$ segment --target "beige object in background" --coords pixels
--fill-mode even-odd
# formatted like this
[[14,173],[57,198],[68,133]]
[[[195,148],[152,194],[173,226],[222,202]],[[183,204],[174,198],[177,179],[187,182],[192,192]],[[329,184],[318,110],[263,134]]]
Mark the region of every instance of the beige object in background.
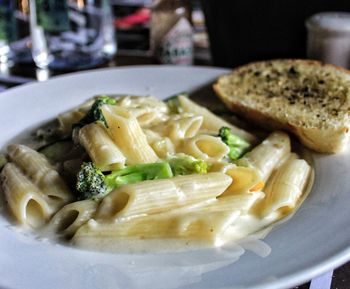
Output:
[[306,23],[307,33],[307,54],[308,58],[320,60],[329,63],[347,68],[350,68],[350,13],[346,12],[322,12],[314,15],[307,19]]
[[272,60],[252,63],[236,68],[230,74],[221,76],[214,85],[214,89],[218,95],[231,110],[251,120],[268,129],[284,129],[295,134],[304,145],[318,152],[333,153],[341,151],[348,144],[350,121],[349,123],[350,105],[350,72],[342,68],[316,61],[306,60]]

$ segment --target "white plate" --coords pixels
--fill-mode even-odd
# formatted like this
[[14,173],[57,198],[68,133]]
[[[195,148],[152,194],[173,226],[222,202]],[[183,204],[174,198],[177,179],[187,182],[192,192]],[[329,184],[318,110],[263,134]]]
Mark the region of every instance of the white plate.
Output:
[[[338,155],[312,155],[315,162],[316,180],[310,195],[296,214],[289,220],[274,229],[260,245],[264,249],[268,244],[272,250],[270,255],[264,258],[248,251],[240,257],[239,262],[234,262],[244,251],[238,248],[212,249],[180,253],[155,255],[125,254],[111,254],[85,251],[57,244],[40,241],[10,226],[8,220],[0,215],[0,287],[15,289],[63,289],[123,288],[158,289],[182,288],[193,289],[252,288],[257,289],[288,288],[306,281],[317,275],[342,264],[350,259],[350,232],[349,228],[350,212],[350,153],[346,152]],[[211,82],[219,75],[228,71],[224,69],[172,67],[140,67],[100,70],[59,77],[44,83],[31,84],[12,89],[0,94],[0,148],[23,131],[55,117],[59,113],[78,105],[95,94],[108,93],[127,93],[139,95],[151,94],[163,98],[178,92],[189,91]]]

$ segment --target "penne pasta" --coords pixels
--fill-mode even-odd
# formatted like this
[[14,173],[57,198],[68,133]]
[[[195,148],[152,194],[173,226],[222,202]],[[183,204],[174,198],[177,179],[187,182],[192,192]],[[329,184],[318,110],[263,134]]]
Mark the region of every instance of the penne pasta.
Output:
[[147,140],[149,144],[157,155],[158,157],[163,159],[169,157],[167,156],[175,153],[175,146],[173,142],[167,137],[163,137],[158,133],[154,131],[149,129],[145,129],[144,132],[146,136]]
[[67,203],[72,199],[72,195],[68,187],[58,173],[43,155],[24,145],[14,145],[16,144],[8,146],[7,150],[10,160],[20,168],[23,172],[38,188],[41,192],[50,198],[60,207]]
[[98,204],[97,202],[90,200],[84,200],[71,203],[65,206],[61,209],[55,214],[47,225],[45,231],[52,234],[52,233],[57,234],[66,238],[71,238],[80,227],[90,219],[93,217],[97,208]]
[[221,127],[228,127],[237,135],[250,142],[255,142],[256,137],[248,132],[241,129],[231,124],[219,117],[214,114],[207,109],[197,104],[184,95],[180,95],[178,96],[181,107],[184,112],[192,113],[196,115],[199,115],[203,117],[203,129],[217,133]]
[[103,244],[103,250],[113,250],[127,247],[126,243],[133,243],[133,250],[137,249],[137,245],[141,240],[141,244],[148,240],[160,239],[173,240],[200,241],[202,245],[211,246],[219,246],[223,243],[222,236],[228,227],[233,224],[241,214],[246,212],[250,209],[257,199],[261,198],[262,193],[247,195],[239,195],[227,197],[201,204],[196,206],[192,205],[162,213],[133,219],[122,219],[116,222],[91,221],[80,228],[74,236],[73,243],[78,246],[87,248],[96,246],[96,242]]
[[124,107],[130,109],[135,108],[144,109],[150,111],[158,111],[159,113],[168,114],[169,110],[166,104],[162,101],[154,97],[150,96],[145,97],[131,96],[123,96],[125,97],[121,97],[118,101],[118,104],[122,107]]
[[245,193],[249,193],[262,190],[264,186],[264,183],[259,173],[256,169],[247,167],[235,167],[227,169],[226,174],[232,178],[232,183],[225,191],[220,197],[239,194]]
[[156,123],[159,123],[162,119],[163,118],[159,116],[159,114],[154,111],[146,111],[142,109],[133,109],[129,110],[132,114],[136,116],[137,120],[141,127],[148,127]]
[[139,97],[127,96],[120,99],[118,104],[122,107],[124,107],[135,117],[142,128],[146,128],[157,124],[165,121],[168,117],[168,109],[166,105],[161,101],[153,97]]
[[163,158],[164,159],[168,157],[168,155],[171,155],[175,153],[175,146],[173,142],[167,137],[165,137],[155,141],[150,144],[152,148],[155,152],[159,158]]
[[264,141],[249,152],[241,159],[238,162],[238,164],[247,166],[251,166],[259,171],[263,181],[267,180],[273,171],[281,162],[289,157],[291,150],[290,140],[288,135],[286,133],[278,131],[270,134]]
[[211,162],[219,161],[223,158],[228,154],[229,150],[228,146],[222,142],[220,138],[208,135],[199,135],[188,139],[184,139],[179,150],[188,154],[196,158],[202,159],[206,161]]
[[72,133],[72,129],[74,124],[78,123],[85,115],[86,113],[91,107],[95,99],[91,99],[86,102],[77,108],[63,113],[59,114],[57,118],[59,126],[58,127],[58,131],[63,135],[68,135]]
[[86,125],[79,130],[79,140],[80,144],[84,147],[92,160],[96,165],[99,168],[103,171],[108,171],[119,168],[123,167],[126,159],[117,146],[112,140],[108,134],[105,127],[99,123],[90,123],[92,124]]
[[211,214],[195,213],[187,215],[174,216],[170,215],[163,217],[164,216],[153,215],[141,218],[114,223],[109,223],[90,221],[79,229],[72,239],[73,244],[79,247],[86,248],[96,248],[97,245],[100,250],[117,251],[130,248],[130,243],[132,246],[132,251],[143,251],[148,242],[153,240],[182,241],[183,245],[192,241],[196,241],[196,245],[200,244],[207,246],[220,246],[220,234],[233,222],[238,218],[240,212],[223,212]]
[[84,117],[85,113],[81,111],[77,110],[72,110],[74,111],[70,111],[60,114],[58,117],[58,121],[59,125],[58,130],[62,135],[68,135],[72,132],[72,128],[75,123],[77,123]]
[[310,176],[311,168],[305,160],[291,158],[284,163],[274,174],[269,180],[264,191],[266,195],[266,197],[263,203],[263,215],[267,215],[276,211],[279,211],[284,213],[289,212],[295,207],[304,190]]
[[[213,213],[213,212],[236,211],[240,211],[241,215],[247,213],[257,201],[262,199],[266,195],[261,191],[259,192],[252,192],[251,194],[247,194],[244,192],[240,194],[230,195],[225,195],[223,194],[219,196],[214,201],[207,204],[199,208],[203,212],[209,212]],[[197,209],[192,209],[193,212]]]
[[127,164],[148,163],[156,162],[158,158],[156,154],[147,142],[147,139],[135,117],[130,114],[126,109],[121,107],[104,105],[102,109],[105,118],[108,124],[108,131],[113,141],[120,149],[125,157],[127,158]]
[[133,217],[143,215],[159,213],[167,210],[213,198],[221,194],[231,183],[231,178],[224,174],[220,173],[207,173],[209,174],[197,175],[180,176],[164,180],[153,180],[124,186],[111,192],[104,198],[99,207],[96,218],[110,220]]
[[185,138],[192,138],[198,133],[201,126],[203,122],[203,116],[197,116],[190,114],[181,114],[172,116],[165,122],[160,125],[151,128],[151,129],[160,133],[161,135],[169,137],[174,143],[178,143],[180,141]]
[[10,210],[20,224],[30,227],[35,228],[41,227],[46,222],[56,209],[50,201],[48,197],[41,193],[39,189],[25,176],[17,166],[12,163],[6,164],[1,173],[2,187]]

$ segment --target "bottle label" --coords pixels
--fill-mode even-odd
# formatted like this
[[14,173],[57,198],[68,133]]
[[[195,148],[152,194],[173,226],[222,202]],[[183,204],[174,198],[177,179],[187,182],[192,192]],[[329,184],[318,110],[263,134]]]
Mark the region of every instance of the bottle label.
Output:
[[15,7],[13,7],[13,1],[9,0],[0,0],[0,40],[4,40],[10,43],[11,42],[15,40],[17,36],[17,32],[15,16],[14,17]]
[[163,38],[160,43],[158,53],[158,57],[161,63],[166,64],[187,65],[191,65],[193,62],[193,32],[192,27],[190,23],[186,18],[182,17],[170,30]]
[[68,8],[67,1],[63,0],[35,0],[36,13],[37,19],[37,24],[42,27],[45,31],[54,32],[60,32],[69,30],[70,26],[69,25]]

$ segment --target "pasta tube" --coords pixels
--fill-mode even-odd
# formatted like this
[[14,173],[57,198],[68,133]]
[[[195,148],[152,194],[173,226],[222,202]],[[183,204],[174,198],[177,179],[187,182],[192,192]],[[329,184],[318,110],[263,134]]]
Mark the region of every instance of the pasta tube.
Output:
[[[212,213],[214,212],[235,211],[239,211],[243,214],[247,213],[255,203],[258,200],[262,199],[265,195],[262,191],[249,194],[244,193],[233,195],[221,195],[216,199],[214,201],[207,204],[197,209],[203,212],[208,212]],[[191,211],[196,211],[196,209],[192,209]]]
[[59,175],[57,171],[52,167],[44,156],[32,149],[26,146],[13,144],[13,145],[8,146],[7,151],[11,161],[17,165],[24,173],[40,190],[44,194],[52,199],[56,204],[57,202],[57,207],[61,207],[72,199],[72,195],[69,189],[63,180]]
[[96,218],[109,220],[133,217],[143,215],[148,215],[158,213],[182,206],[217,197],[230,185],[232,179],[223,173],[207,173],[209,174],[180,176],[169,179],[161,180],[153,180],[124,186],[111,192],[104,198],[99,207]]
[[144,128],[152,126],[165,121],[168,117],[168,109],[165,103],[153,97],[143,97],[127,96],[122,98],[118,101],[119,106],[125,107],[137,120],[141,127]]
[[85,248],[96,248],[96,244],[102,250],[112,251],[115,250],[119,251],[129,247],[131,245],[134,251],[144,250],[145,243],[151,243],[156,240],[163,239],[182,243],[182,245],[186,245],[191,241],[195,241],[195,245],[202,244],[208,246],[221,246],[221,236],[228,226],[236,220],[240,214],[239,211],[233,212],[224,212],[217,213],[195,213],[187,215],[168,216],[168,217],[156,215],[113,223],[99,222],[92,220],[85,224],[77,231],[72,240],[74,245]]
[[159,116],[156,112],[152,111],[146,111],[142,109],[132,109],[131,112],[133,114],[136,116],[137,120],[141,127],[148,127],[151,125],[160,121],[160,117]]
[[194,137],[198,132],[203,122],[203,116],[195,116],[192,114],[183,114],[181,115],[175,115],[171,117],[164,123],[158,126],[151,128],[154,130],[160,132],[164,136],[168,136],[172,141],[176,143],[180,141],[181,139]]
[[134,250],[141,249],[145,242],[151,242],[156,239],[170,239],[173,241],[181,241],[186,244],[191,241],[196,241],[196,244],[201,243],[208,246],[219,246],[223,244],[222,236],[228,227],[243,213],[247,212],[261,195],[263,193],[255,193],[257,194],[231,196],[219,199],[213,199],[209,201],[183,207],[157,214],[133,219],[123,219],[116,222],[90,221],[78,230],[73,239],[74,244],[83,247],[93,247],[97,243],[103,244],[103,250],[110,250],[124,248],[126,243],[133,245]]
[[1,173],[2,187],[11,212],[19,223],[30,227],[37,228],[43,225],[47,221],[54,211],[53,206],[48,203],[49,199],[44,195],[38,189],[21,171],[17,166],[12,163],[6,164]]
[[233,181],[229,187],[225,191],[221,196],[221,197],[225,196],[245,193],[249,193],[260,190],[264,187],[264,183],[261,178],[259,173],[256,169],[247,167],[232,167],[234,168],[229,168],[226,172],[227,175],[231,176]]
[[69,111],[58,115],[58,122],[59,124],[58,129],[60,133],[64,135],[68,135],[72,132],[72,128],[73,124],[77,123],[84,117],[85,113],[81,111],[77,110],[72,110],[74,111]]
[[164,137],[162,136],[158,133],[154,131],[149,129],[145,129],[144,132],[147,138],[147,140],[150,145],[159,158],[163,158],[161,159],[167,158],[169,154],[171,154],[170,155],[175,153],[175,148],[174,144],[168,137]]
[[243,158],[238,161],[238,164],[251,166],[257,169],[260,173],[262,180],[266,181],[273,171],[278,165],[281,161],[287,159],[290,154],[291,148],[289,136],[283,132],[278,131],[270,134],[262,143],[257,146],[251,151],[246,154]]
[[220,138],[208,135],[196,135],[198,136],[184,140],[179,150],[192,156],[196,158],[202,159],[209,162],[219,161],[228,154],[229,150],[228,146],[222,142]]
[[232,131],[235,134],[249,142],[252,143],[256,140],[255,136],[246,131],[243,130],[231,124],[209,111],[208,109],[197,104],[184,95],[179,95],[178,97],[181,107],[185,113],[187,112],[202,116],[203,116],[203,128],[214,132],[218,132],[221,127],[229,127]]
[[72,237],[80,226],[81,226],[94,216],[98,203],[94,201],[90,200],[84,200],[71,203],[65,206],[56,213],[52,218],[48,224],[45,229],[48,232],[56,233],[63,237],[68,238]]
[[296,205],[298,200],[302,194],[309,178],[311,172],[311,168],[305,160],[290,158],[277,170],[269,180],[266,186],[265,191],[266,197],[263,204],[263,215],[268,215],[268,214],[276,211],[287,212],[293,209]]
[[64,135],[68,135],[72,132],[72,128],[74,124],[78,123],[85,115],[87,112],[91,107],[95,100],[94,98],[87,101],[77,108],[63,113],[59,114],[57,119],[59,124],[58,129],[59,132]]
[[167,137],[166,137],[155,141],[154,142],[150,144],[152,148],[160,158],[164,158],[169,157],[167,156],[175,153],[175,147],[172,141]]
[[158,157],[148,143],[147,139],[135,117],[130,114],[126,109],[121,107],[104,105],[102,108],[103,114],[108,124],[108,131],[113,141],[120,149],[127,159],[126,160],[127,164],[150,163],[157,162]]
[[81,145],[83,145],[92,160],[97,167],[103,171],[108,171],[120,168],[124,166],[126,158],[121,152],[117,146],[111,139],[103,125],[96,123],[93,123],[86,125],[79,130],[79,141]]

